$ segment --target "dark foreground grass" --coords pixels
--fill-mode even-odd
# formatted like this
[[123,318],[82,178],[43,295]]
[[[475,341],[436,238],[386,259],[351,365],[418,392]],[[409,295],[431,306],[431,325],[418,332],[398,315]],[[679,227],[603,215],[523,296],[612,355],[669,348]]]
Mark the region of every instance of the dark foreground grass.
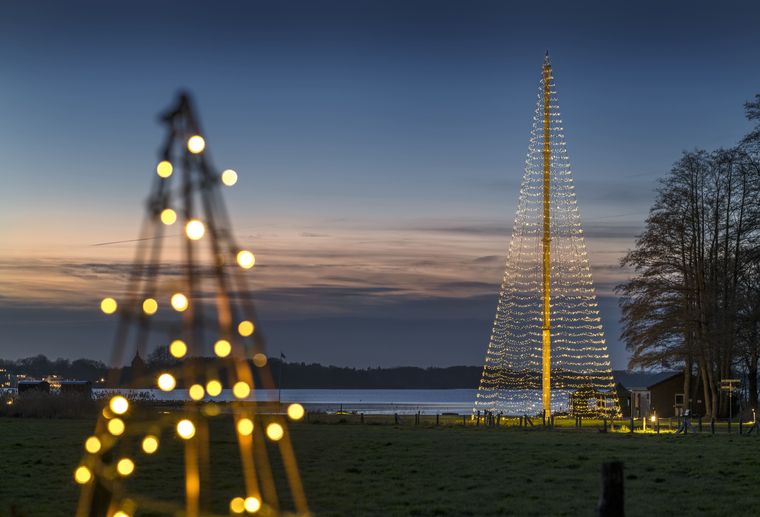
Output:
[[[753,513],[760,503],[757,483],[760,478],[760,438],[753,436],[702,435],[696,436],[605,434],[590,430],[535,430],[375,425],[301,424],[290,427],[312,512],[319,516],[390,515],[593,515],[599,492],[600,463],[616,459],[625,462],[626,511],[629,516],[676,515],[720,515]],[[0,514],[34,516],[73,515],[78,491],[70,476],[81,455],[82,440],[93,429],[91,421],[27,419],[0,419]],[[153,497],[180,500],[182,453],[178,442],[166,436],[161,457],[138,458],[132,489]],[[228,499],[240,491],[238,453],[226,420],[212,424],[212,474],[218,499],[213,505],[220,512]]]

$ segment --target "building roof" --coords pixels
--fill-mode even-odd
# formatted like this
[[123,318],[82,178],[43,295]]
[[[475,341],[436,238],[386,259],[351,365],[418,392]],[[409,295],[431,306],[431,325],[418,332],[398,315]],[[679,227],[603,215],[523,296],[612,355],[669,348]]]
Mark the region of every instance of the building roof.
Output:
[[654,385],[669,379],[683,373],[680,371],[646,372],[629,372],[622,370],[616,370],[612,372],[615,383],[620,384],[625,388],[629,390],[636,389],[647,389]]

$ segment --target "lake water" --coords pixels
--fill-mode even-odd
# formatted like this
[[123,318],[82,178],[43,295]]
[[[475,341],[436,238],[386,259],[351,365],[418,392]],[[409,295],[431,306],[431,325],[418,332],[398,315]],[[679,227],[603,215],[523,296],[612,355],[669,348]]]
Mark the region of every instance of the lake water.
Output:
[[[425,414],[448,413],[471,414],[477,390],[473,389],[444,389],[432,390],[416,389],[412,390],[398,389],[347,389],[343,390],[327,389],[282,389],[281,394],[281,401],[286,403],[298,402],[304,405],[307,410],[333,412],[341,409],[350,412],[363,412],[369,414],[386,413],[412,414],[419,411]],[[141,397],[164,401],[184,401],[189,399],[186,390],[176,390],[167,393],[156,389],[136,390],[112,390],[94,389],[95,396],[104,396],[110,393],[118,392],[128,396]],[[267,401],[278,401],[278,390],[257,390],[246,400]],[[229,401],[235,400],[230,390],[224,390],[219,397],[206,397],[206,400]]]
[[[279,395],[283,403],[300,402],[309,411],[335,412],[339,410],[370,414],[413,414],[419,412],[423,414],[431,414],[453,413],[463,415],[471,414],[478,390],[473,389],[288,389],[282,389],[281,394],[276,390],[257,390],[245,400],[253,401],[272,402],[277,401]],[[104,396],[115,391],[133,397],[142,397],[164,401],[184,401],[189,400],[186,390],[177,390],[166,392],[154,389],[138,390],[108,390],[94,389],[95,396]],[[510,403],[501,402],[506,414],[525,414],[525,396],[528,391],[535,403],[530,413],[537,414],[540,410],[540,390],[520,390],[519,397],[515,397],[515,409],[510,408]],[[556,410],[561,410],[567,407],[566,394],[558,394],[552,399]],[[219,397],[208,397],[204,400],[231,401],[235,400],[230,390],[224,390]]]

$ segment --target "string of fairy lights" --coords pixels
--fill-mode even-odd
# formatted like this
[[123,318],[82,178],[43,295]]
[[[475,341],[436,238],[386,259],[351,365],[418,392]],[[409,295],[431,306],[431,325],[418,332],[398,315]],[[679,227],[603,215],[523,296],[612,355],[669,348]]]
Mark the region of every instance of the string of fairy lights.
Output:
[[[518,204],[495,316],[474,411],[502,412],[506,414],[539,414],[542,410],[542,259],[544,171],[544,77],[542,73]],[[566,146],[553,75],[549,74],[550,220],[551,250],[551,370],[552,412],[568,410],[572,393],[583,386],[599,393],[613,393],[614,384],[587,253]],[[614,415],[620,410],[611,396],[601,411]]]
[[[94,433],[84,441],[84,456],[74,472],[74,480],[82,486],[77,516],[132,517],[137,512],[181,514],[185,516],[247,514],[284,515],[273,474],[268,441],[278,449],[295,515],[309,515],[285,419],[300,420],[305,414],[302,404],[287,405],[286,415],[264,408],[256,392],[274,387],[245,274],[257,264],[254,252],[237,246],[219,189],[236,185],[239,174],[230,168],[219,172],[211,166],[206,145],[188,97],[182,94],[177,105],[163,117],[169,133],[161,152],[141,236],[124,295],[103,297],[99,305],[104,314],[119,316],[112,363],[121,366],[127,353],[145,357],[151,335],[158,334],[171,358],[159,374],[142,373],[133,361],[131,387],[152,387],[164,392],[182,392],[183,405],[174,411],[161,411],[117,393],[105,399]],[[235,435],[240,455],[241,474],[233,477],[238,492],[219,509],[210,496],[211,418],[227,419]],[[148,458],[170,448],[163,444],[179,441],[184,454],[184,500],[180,503],[129,491],[130,480],[151,469]],[[164,229],[181,223],[179,268],[171,268],[161,260]],[[229,389],[229,405],[214,402]]]

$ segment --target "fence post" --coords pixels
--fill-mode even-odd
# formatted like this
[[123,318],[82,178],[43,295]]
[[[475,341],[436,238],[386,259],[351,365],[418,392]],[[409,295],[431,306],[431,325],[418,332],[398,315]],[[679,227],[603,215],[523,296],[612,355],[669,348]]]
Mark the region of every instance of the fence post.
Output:
[[605,416],[603,419],[603,432],[607,433],[607,419]]
[[715,419],[713,416],[711,419],[711,434],[715,435]]
[[630,421],[630,431],[628,432],[633,433],[634,431],[634,427],[635,423],[634,419],[633,414],[631,414]]
[[699,416],[698,419],[698,427],[700,434],[703,430],[702,419],[702,416]]
[[623,462],[610,462],[608,463],[603,463],[601,471],[602,491],[596,508],[598,517],[619,517],[624,515]]
[[463,423],[464,424],[462,425],[466,427],[466,417],[464,414],[462,418]]
[[742,435],[743,433],[743,423],[741,417],[739,420],[739,435]]
[[398,425],[399,423],[399,418],[398,413],[394,413],[394,421],[395,425]]
[[360,420],[361,424],[364,424],[364,413],[362,413],[364,412],[360,413]]
[[440,414],[436,413],[436,426],[439,426],[439,422]]

